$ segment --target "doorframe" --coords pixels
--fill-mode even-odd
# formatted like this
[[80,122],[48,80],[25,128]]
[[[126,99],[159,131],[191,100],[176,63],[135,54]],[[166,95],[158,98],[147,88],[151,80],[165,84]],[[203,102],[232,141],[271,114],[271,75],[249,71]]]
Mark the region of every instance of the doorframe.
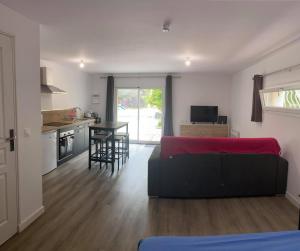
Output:
[[[162,107],[163,105],[162,112],[162,117],[164,117],[164,105],[165,107],[164,98],[164,88],[160,87],[142,87],[136,86],[138,87],[115,87],[114,96],[114,115],[117,121],[117,102],[118,102],[117,98],[118,96],[117,95],[118,89],[137,89],[138,91],[138,123],[137,134],[138,140],[131,140],[130,143],[135,144],[141,144],[156,145],[160,144],[160,141],[143,141],[139,140],[139,128],[140,120],[139,122],[140,114],[140,90],[143,89],[160,89],[162,92]],[[164,122],[163,118],[162,121],[161,135],[163,134]]]
[[14,115],[14,130],[16,138],[15,139],[15,150],[14,148],[15,154],[15,163],[16,183],[16,196],[17,216],[17,232],[21,232],[19,224],[20,224],[20,202],[19,204],[20,198],[19,189],[20,185],[19,180],[19,172],[18,151],[18,144],[19,146],[18,139],[18,130],[17,107],[17,103],[16,82],[16,57],[15,44],[16,46],[15,39],[16,41],[15,36],[0,30],[0,34],[7,37],[11,40],[12,52],[12,67],[13,77],[12,75],[13,81],[13,87],[12,85],[13,91],[13,101],[14,105],[13,109]]

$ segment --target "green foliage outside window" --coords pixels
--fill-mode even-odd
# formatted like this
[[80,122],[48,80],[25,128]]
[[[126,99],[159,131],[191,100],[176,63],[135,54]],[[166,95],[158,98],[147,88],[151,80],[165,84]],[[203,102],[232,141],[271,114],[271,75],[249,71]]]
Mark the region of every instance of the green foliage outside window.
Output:
[[285,91],[284,102],[284,107],[287,108],[291,108],[295,109],[296,108],[300,108],[300,100],[298,95],[299,91],[297,94],[296,90],[287,90],[289,91]]
[[144,96],[143,97],[144,100],[147,105],[151,107],[157,108],[160,112],[160,114],[156,114],[159,116],[158,120],[157,128],[162,128],[162,113],[161,115],[163,102],[162,97],[162,90],[160,89],[150,89],[148,93]]
[[146,103],[152,107],[154,107],[161,111],[162,109],[162,93],[161,89],[151,89],[149,94],[145,96],[145,99]]

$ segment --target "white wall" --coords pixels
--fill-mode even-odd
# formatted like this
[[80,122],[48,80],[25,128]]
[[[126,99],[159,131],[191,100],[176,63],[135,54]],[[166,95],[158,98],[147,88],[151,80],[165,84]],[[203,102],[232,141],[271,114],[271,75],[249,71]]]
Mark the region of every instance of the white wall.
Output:
[[84,112],[90,108],[91,100],[91,75],[83,72],[83,71],[76,67],[72,67],[55,62],[45,60],[41,60],[41,66],[49,67],[51,74],[52,84],[66,91],[66,94],[42,94],[41,99],[41,109],[44,110],[62,109],[76,107],[80,107]]
[[219,108],[219,115],[223,115],[230,116],[230,104],[231,82],[231,77],[227,75],[221,74],[204,74],[196,73],[194,74],[182,74],[180,79],[175,79],[173,89],[173,109],[174,131],[175,135],[179,135],[179,128],[180,124],[190,121],[190,105],[217,105]]
[[102,119],[103,120],[105,120],[106,99],[106,79],[100,78],[100,75],[98,74],[94,74],[91,76],[91,80],[92,86],[91,91],[92,95],[99,95],[100,99],[100,103],[98,104],[91,104],[90,107],[93,112],[97,112]]
[[[254,74],[261,74],[274,71],[280,69],[300,63],[299,55],[300,47],[300,40],[290,45],[265,58],[254,65],[234,75],[232,89],[232,101],[231,105],[232,123],[232,128],[240,132],[242,137],[274,137],[279,140],[282,150],[283,155],[289,162],[289,169],[287,193],[288,197],[294,201],[300,202],[298,195],[300,192],[300,156],[299,152],[300,146],[300,136],[299,132],[300,124],[300,117],[294,117],[272,112],[265,112],[263,118],[263,123],[254,123],[250,121],[251,114],[253,83],[252,78]],[[265,78],[264,83],[265,87],[275,86],[290,81],[300,80],[300,70],[296,71],[288,72],[272,75]]]
[[[39,46],[39,25],[31,21],[15,12],[0,4],[0,31],[7,33],[15,37],[15,54],[16,76],[17,121],[17,134],[18,138],[17,142],[19,187],[19,222],[21,229],[43,210],[42,203],[42,189],[41,166],[41,144],[40,140],[41,130],[40,126],[41,122],[40,109],[41,104],[40,99],[39,67],[40,63]],[[31,136],[25,136],[24,131],[27,127],[31,132]]]
[[[179,125],[188,121],[190,116],[190,105],[218,105],[220,115],[230,115],[230,109],[231,77],[227,75],[221,74],[186,73],[188,74],[181,74],[181,78],[173,78],[173,115],[174,133],[179,136]],[[115,87],[143,87],[147,88],[151,87],[164,89],[165,83],[165,78],[156,78],[138,77],[130,78],[115,78]],[[101,79],[99,75],[95,74],[93,77],[93,88],[92,93],[100,95],[101,103],[92,105],[92,110],[99,113],[102,118],[105,118],[106,88],[106,79]]]

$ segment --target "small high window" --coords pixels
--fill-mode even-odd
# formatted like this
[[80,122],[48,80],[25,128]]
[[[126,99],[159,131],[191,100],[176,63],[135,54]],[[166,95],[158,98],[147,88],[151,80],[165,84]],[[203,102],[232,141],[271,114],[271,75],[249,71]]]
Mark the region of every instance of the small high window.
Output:
[[262,104],[264,110],[271,110],[285,112],[300,113],[300,85],[292,85],[294,86],[275,87],[277,88],[264,89],[260,91],[261,98]]

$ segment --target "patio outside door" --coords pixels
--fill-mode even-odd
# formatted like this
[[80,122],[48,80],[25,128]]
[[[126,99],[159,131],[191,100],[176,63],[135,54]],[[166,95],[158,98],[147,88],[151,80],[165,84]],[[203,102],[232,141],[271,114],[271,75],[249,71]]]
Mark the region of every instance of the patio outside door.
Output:
[[149,89],[133,88],[117,88],[117,96],[116,100],[117,104],[117,120],[124,122],[129,122],[129,130],[130,138],[132,143],[155,143],[159,142],[161,137],[162,131],[162,90],[158,88]]

